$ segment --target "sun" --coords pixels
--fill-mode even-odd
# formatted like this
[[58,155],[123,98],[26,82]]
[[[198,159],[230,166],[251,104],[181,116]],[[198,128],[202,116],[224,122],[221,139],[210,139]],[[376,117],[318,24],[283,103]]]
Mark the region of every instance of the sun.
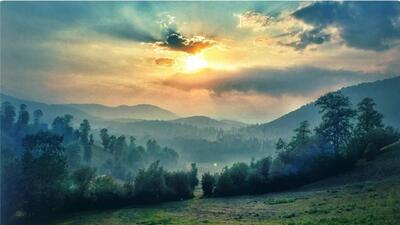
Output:
[[207,65],[207,63],[203,56],[199,55],[190,55],[192,56],[188,56],[185,60],[186,68],[187,71],[193,72],[201,69],[206,67]]

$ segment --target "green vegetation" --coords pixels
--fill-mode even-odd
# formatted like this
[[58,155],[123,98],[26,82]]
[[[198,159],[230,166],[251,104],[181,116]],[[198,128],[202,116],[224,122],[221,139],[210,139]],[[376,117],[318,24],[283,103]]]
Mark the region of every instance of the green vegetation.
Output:
[[[131,136],[129,146],[123,135],[116,137],[111,134],[108,147],[100,150],[114,156],[98,169],[94,169],[96,165],[92,160],[93,156],[94,140],[89,121],[84,119],[77,130],[72,127],[73,116],[68,114],[54,118],[51,129],[41,123],[40,119],[43,115],[42,110],[35,110],[33,123],[29,123],[30,117],[26,105],[22,104],[16,121],[15,109],[9,102],[3,102],[1,109],[1,214],[2,223],[7,223],[15,222],[18,215],[28,218],[44,217],[55,213],[88,209],[99,209],[120,207],[129,204],[136,203],[186,199],[192,197],[194,188],[198,184],[197,175],[197,167],[193,163],[190,171],[172,172],[165,171],[160,165],[160,161],[165,164],[177,162],[178,154],[172,149],[166,147],[162,148],[155,140],[148,140],[146,148],[135,145],[135,139]],[[159,190],[152,189],[155,184],[162,184]],[[147,165],[154,161],[147,170],[142,169]],[[105,136],[103,130],[102,139]]]
[[[1,152],[2,156],[1,209],[3,223],[12,223],[44,217],[58,213],[68,213],[91,209],[113,209],[134,205],[155,204],[168,201],[188,200],[195,197],[195,188],[199,184],[197,166],[193,163],[188,171],[168,171],[162,167],[176,164],[179,156],[174,149],[160,146],[154,139],[148,140],[145,147],[135,144],[135,137],[130,137],[128,145],[125,135],[110,135],[106,128],[100,130],[100,139],[103,146],[100,151],[111,156],[100,165],[94,159],[93,151],[97,148],[89,121],[84,119],[77,130],[72,127],[73,116],[68,114],[54,119],[50,130],[39,121],[44,113],[40,110],[35,110],[33,123],[29,123],[30,117],[26,105],[21,105],[17,120],[14,107],[10,103],[4,102],[1,109]],[[239,162],[224,168],[220,174],[204,173],[201,182],[204,197],[221,197],[237,195],[269,193],[292,189],[326,178],[353,170],[362,162],[367,163],[380,157],[383,147],[393,143],[400,138],[400,134],[391,127],[385,127],[382,122],[383,116],[373,108],[375,104],[372,99],[366,98],[359,103],[357,110],[353,109],[348,98],[344,97],[339,91],[321,97],[316,102],[322,116],[322,123],[312,131],[308,121],[303,121],[294,131],[294,136],[288,141],[281,139],[276,142],[277,157],[265,157],[256,161],[253,159],[250,164]],[[184,224],[201,223],[219,224],[228,220],[238,224],[251,222],[258,223],[268,219],[273,224],[358,224],[367,223],[392,224],[395,220],[388,216],[399,206],[398,193],[391,188],[398,186],[388,179],[385,184],[392,183],[383,197],[381,192],[370,194],[378,189],[377,185],[371,184],[364,190],[366,184],[362,183],[349,187],[329,190],[330,199],[319,197],[319,193],[315,193],[311,196],[276,194],[262,201],[256,196],[255,204],[242,202],[239,211],[244,209],[247,215],[236,212],[220,220],[217,214],[224,210],[218,207],[222,199],[197,199],[182,203],[181,208],[172,210],[158,209],[141,209],[135,214],[123,214],[130,209],[123,209],[110,221],[103,221],[109,224],[118,224],[123,220],[127,222],[136,220],[143,224]],[[228,148],[235,153],[236,149],[245,145],[234,136],[221,135],[214,143],[225,143],[210,149],[220,154],[218,148],[236,143],[236,148]],[[335,198],[352,198],[349,194],[368,199],[371,203],[370,207],[382,214],[371,214],[370,208],[359,206],[357,197],[350,203],[336,202]],[[210,207],[211,216],[196,217],[204,211],[201,207]],[[366,216],[350,220],[349,214],[355,212]],[[74,223],[91,224],[92,220],[88,212],[89,217]],[[194,215],[188,215],[181,211],[182,207]],[[267,208],[276,208],[277,214],[272,210],[258,211]],[[246,204],[251,204],[253,208],[246,209]],[[324,206],[327,201],[335,203]],[[288,208],[284,211],[280,211],[283,206]],[[381,204],[378,208],[372,204]],[[193,212],[194,208],[201,212]]]
[[[264,158],[249,165],[245,163],[236,163],[230,167],[225,167],[220,174],[213,175],[216,179],[215,187],[206,187],[206,196],[226,196],[248,194],[266,193],[274,191],[280,191],[300,186],[353,169],[358,161],[363,159],[372,160],[380,153],[381,148],[396,141],[400,138],[400,133],[390,127],[385,128],[382,122],[383,116],[373,108],[375,104],[371,98],[365,98],[359,103],[357,110],[352,109],[350,100],[339,92],[333,92],[319,98],[315,104],[320,107],[322,118],[321,124],[314,129],[316,133],[312,134],[308,121],[301,122],[298,128],[294,129],[294,135],[287,144],[282,138],[276,142],[277,157],[273,159],[269,158]],[[354,119],[357,115],[356,128],[354,130]],[[201,182],[209,185],[209,180]],[[210,179],[206,175],[204,179]]]
[[290,192],[251,196],[241,196],[225,198],[197,198],[185,201],[159,204],[148,207],[129,207],[117,210],[85,212],[70,214],[55,218],[47,224],[62,225],[79,224],[83,225],[106,224],[112,225],[123,224],[186,224],[211,224],[215,225],[230,224],[236,225],[251,224],[294,225],[362,225],[368,224],[391,225],[397,225],[400,220],[399,212],[400,196],[400,177],[396,176],[378,180],[371,180],[340,186],[334,186],[312,189],[305,188]]

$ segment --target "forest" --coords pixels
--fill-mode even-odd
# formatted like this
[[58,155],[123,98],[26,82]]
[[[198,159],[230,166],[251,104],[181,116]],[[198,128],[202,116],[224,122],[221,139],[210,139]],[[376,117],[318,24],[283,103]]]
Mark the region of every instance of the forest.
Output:
[[[156,140],[149,139],[144,147],[135,143],[135,137],[111,134],[106,127],[101,129],[96,144],[89,120],[84,119],[76,129],[72,124],[73,116],[68,114],[56,117],[50,126],[40,121],[44,113],[39,109],[35,110],[32,117],[27,110],[28,105],[20,104],[18,114],[15,108],[10,102],[3,102],[1,106],[1,197],[2,223],[14,222],[18,218],[42,217],[59,213],[93,209],[115,208],[135,204],[147,204],[193,198],[195,188],[200,184],[203,197],[218,197],[248,194],[256,194],[281,191],[293,188],[351,170],[359,160],[372,160],[379,154],[381,148],[398,140],[400,136],[398,131],[382,123],[383,115],[376,110],[374,100],[366,97],[353,108],[348,97],[339,92],[332,92],[321,97],[315,102],[321,116],[321,123],[313,129],[308,121],[300,122],[291,139],[285,140],[281,138],[275,143],[276,155],[253,159],[250,163],[238,162],[218,173],[207,172],[199,175],[196,163],[191,163],[189,168],[177,170],[174,166],[181,160],[178,153],[172,148],[160,146]],[[231,153],[235,155],[241,148],[240,142],[229,142],[229,135],[209,144],[193,143],[194,151],[199,151],[208,157],[222,157]],[[99,151],[110,157],[104,161],[94,160]],[[217,150],[218,143],[225,143],[223,155],[219,155]],[[249,140],[249,144],[259,149],[259,142]]]

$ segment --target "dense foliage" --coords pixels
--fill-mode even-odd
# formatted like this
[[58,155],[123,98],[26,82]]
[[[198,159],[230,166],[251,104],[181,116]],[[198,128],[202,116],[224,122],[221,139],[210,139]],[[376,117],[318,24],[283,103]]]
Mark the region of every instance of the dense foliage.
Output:
[[[41,110],[35,110],[33,123],[29,123],[30,117],[26,105],[21,105],[17,118],[14,106],[5,101],[1,108],[1,214],[2,223],[7,224],[13,221],[17,214],[24,217],[52,215],[57,212],[86,209],[118,207],[129,203],[156,202],[171,200],[179,200],[192,197],[194,188],[197,184],[197,168],[194,163],[189,171],[167,172],[160,164],[166,165],[176,163],[179,156],[174,150],[167,147],[162,148],[155,140],[149,140],[145,147],[135,145],[135,138],[131,137],[128,145],[123,135],[117,137],[112,135],[106,138],[107,130],[102,130],[101,134],[104,150],[95,145],[91,126],[88,120],[83,120],[78,129],[74,129],[72,125],[73,116],[69,114],[55,118],[50,129],[40,120],[43,115]],[[96,170],[95,166],[99,163],[94,161],[93,148],[111,157],[105,163]],[[151,162],[155,162],[146,169],[141,169]],[[159,188],[153,188],[159,184]]]
[[372,160],[379,154],[381,148],[396,141],[400,138],[400,133],[390,127],[384,127],[382,120],[383,116],[374,109],[375,104],[371,98],[365,98],[359,103],[357,110],[353,109],[348,98],[344,96],[339,92],[333,92],[321,97],[316,101],[316,105],[320,107],[322,118],[321,124],[315,128],[313,133],[307,120],[303,121],[294,131],[294,136],[287,142],[280,138],[276,143],[277,155],[274,159],[266,158],[253,162],[249,165],[245,163],[237,163],[230,167],[225,167],[221,173],[216,175],[206,174],[202,177],[203,191],[205,196],[220,196],[246,194],[263,193],[291,188],[337,174],[353,168],[359,160]]
[[[75,130],[72,124],[73,116],[66,115],[55,118],[50,128],[40,122],[44,112],[40,110],[34,111],[32,124],[26,105],[21,105],[18,114],[10,103],[4,102],[1,107],[1,207],[2,223],[8,223],[15,219],[15,215],[34,216],[44,216],[60,212],[87,209],[119,207],[128,204],[140,204],[192,198],[195,187],[200,183],[197,177],[198,171],[195,163],[186,171],[170,171],[163,169],[177,163],[179,156],[175,150],[167,147],[162,147],[153,139],[148,140],[145,146],[137,145],[134,137],[110,134],[106,128],[99,130],[99,145],[95,141],[92,128],[88,120],[83,120]],[[382,147],[394,142],[400,138],[400,134],[391,127],[385,127],[382,121],[383,116],[375,110],[373,99],[365,98],[353,109],[348,98],[344,97],[339,91],[321,97],[315,104],[320,107],[322,123],[312,130],[308,121],[302,121],[290,140],[279,139],[276,143],[277,152],[275,157],[265,157],[250,163],[236,163],[229,167],[225,167],[220,174],[202,174],[201,184],[204,196],[221,196],[263,193],[291,188],[343,172],[352,168],[361,160],[372,160],[379,154]],[[192,143],[192,150],[198,152],[198,156],[207,155],[206,160],[231,153],[234,157],[240,155],[250,147],[260,150],[260,144],[257,139],[243,139],[234,135],[220,135],[217,140]],[[100,153],[106,156],[98,159]]]

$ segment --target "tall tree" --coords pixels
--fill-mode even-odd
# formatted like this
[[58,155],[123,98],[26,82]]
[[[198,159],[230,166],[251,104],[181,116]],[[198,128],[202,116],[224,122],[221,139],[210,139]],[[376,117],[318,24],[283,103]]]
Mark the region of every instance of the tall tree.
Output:
[[38,109],[36,110],[35,110],[33,114],[34,118],[34,125],[37,126],[39,125],[42,117],[43,117],[43,113],[42,110]]
[[284,140],[281,138],[279,138],[275,145],[275,148],[279,151],[284,150],[286,148],[286,144]]
[[199,181],[197,177],[198,171],[196,164],[197,163],[192,163],[191,165],[191,169],[189,175],[190,180],[190,184],[193,190],[197,184],[198,186]]
[[114,155],[116,159],[117,159],[121,158],[124,154],[127,147],[126,139],[124,135],[121,135],[116,139],[114,149]]
[[374,108],[376,104],[375,103],[372,98],[364,98],[358,105],[357,114],[358,112],[357,119],[358,121],[356,127],[357,134],[364,135],[368,133],[377,128],[382,128],[383,126],[382,120],[383,116],[383,115],[376,111]]
[[347,144],[351,136],[351,131],[352,127],[351,120],[355,115],[355,111],[351,108],[351,104],[349,98],[344,96],[341,92],[331,92],[321,97],[316,101],[315,105],[320,108],[319,112],[322,113],[322,122],[319,127],[316,128],[316,133],[326,141],[332,145],[337,154],[339,150],[343,145]]
[[100,138],[102,142],[102,144],[104,148],[105,151],[106,149],[106,152],[109,148],[110,140],[110,135],[108,133],[108,129],[104,128],[100,130]]
[[71,124],[73,119],[73,116],[69,114],[65,114],[64,116],[59,116],[54,119],[52,123],[52,131],[55,133],[64,137],[63,141],[66,143],[70,142],[74,137],[74,130]]
[[27,105],[23,104],[21,104],[20,107],[19,115],[17,123],[20,125],[24,126],[28,125],[29,121],[30,118],[29,113],[27,110]]
[[91,141],[90,138],[89,133],[91,129],[89,121],[85,119],[80,125],[79,130],[80,137],[80,141],[84,149],[84,160],[88,163],[92,162],[91,161],[92,155]]
[[14,123],[15,117],[16,115],[14,106],[9,102],[3,102],[1,106],[1,129],[4,131],[10,131]]
[[310,138],[310,134],[311,132],[310,127],[310,123],[306,120],[302,122],[301,122],[299,127],[295,129],[294,128],[295,136],[293,137],[293,141],[296,146],[302,146],[308,142]]
[[89,144],[89,133],[91,129],[89,121],[86,118],[80,125],[79,129],[80,133],[80,140],[82,144]]

